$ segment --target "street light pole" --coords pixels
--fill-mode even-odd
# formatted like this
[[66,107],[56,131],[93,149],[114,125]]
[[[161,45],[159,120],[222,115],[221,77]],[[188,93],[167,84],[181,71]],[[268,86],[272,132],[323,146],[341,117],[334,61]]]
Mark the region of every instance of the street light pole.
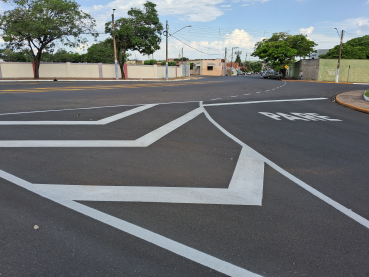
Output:
[[[342,48],[343,38],[344,30],[341,31],[340,42],[340,48],[338,61],[337,68],[336,78],[335,82],[338,83],[339,77],[340,62],[341,60]],[[337,31],[338,32],[337,28],[335,28]]]
[[166,80],[168,80],[168,34],[169,36],[168,31],[168,21],[166,21]]
[[113,9],[112,20],[113,39],[114,53],[115,69],[116,76],[116,80],[118,80],[119,79],[118,70],[117,53],[116,48],[116,42],[114,33],[115,29],[114,24],[114,13],[115,9]]

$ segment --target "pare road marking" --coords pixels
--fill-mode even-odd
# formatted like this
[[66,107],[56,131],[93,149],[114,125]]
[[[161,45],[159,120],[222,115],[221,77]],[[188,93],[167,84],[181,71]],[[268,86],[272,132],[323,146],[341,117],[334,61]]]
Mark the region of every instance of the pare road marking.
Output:
[[290,112],[290,114],[283,113],[277,112],[278,113],[263,112],[259,112],[259,113],[275,120],[281,120],[286,119],[292,121],[298,120],[305,121],[343,121],[339,119],[336,119],[330,118],[327,116],[323,116],[316,113],[298,113]]

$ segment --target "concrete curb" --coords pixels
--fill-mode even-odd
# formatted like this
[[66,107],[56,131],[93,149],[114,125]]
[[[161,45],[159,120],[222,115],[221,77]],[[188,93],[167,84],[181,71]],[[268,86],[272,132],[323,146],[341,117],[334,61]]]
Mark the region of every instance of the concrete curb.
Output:
[[[87,79],[59,79],[56,81],[61,82],[169,82],[188,81],[192,79],[188,78],[186,79],[181,79],[167,80],[169,81],[163,80],[157,80],[153,79],[147,80],[143,79],[139,80],[100,80],[95,79],[91,80]],[[54,82],[53,79],[38,80],[36,79],[29,79],[23,80],[25,79],[19,80],[1,80],[0,78],[0,83],[5,82]]]
[[336,96],[336,102],[340,104],[341,105],[348,107],[352,109],[366,113],[368,113],[369,115],[369,109],[361,108],[344,102],[339,99],[339,96],[342,94],[340,94]]
[[366,101],[369,101],[369,97],[366,96],[365,93],[364,91],[363,96]]
[[337,84],[361,84],[363,83],[359,83],[345,82],[338,82],[340,83],[326,81],[322,81],[306,80],[293,80],[285,79],[281,79],[282,81],[291,82],[303,82],[316,83],[320,83]]

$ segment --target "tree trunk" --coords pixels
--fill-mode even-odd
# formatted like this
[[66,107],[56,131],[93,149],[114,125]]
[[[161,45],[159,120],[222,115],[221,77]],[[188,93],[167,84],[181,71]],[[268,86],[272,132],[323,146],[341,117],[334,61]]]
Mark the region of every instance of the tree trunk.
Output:
[[125,50],[124,52],[122,51],[121,57],[122,55],[121,62],[119,59],[119,64],[120,66],[122,79],[125,79],[126,77],[126,75],[124,71],[125,57]]
[[36,56],[34,59],[34,79],[39,79],[39,72],[40,62],[37,58]]

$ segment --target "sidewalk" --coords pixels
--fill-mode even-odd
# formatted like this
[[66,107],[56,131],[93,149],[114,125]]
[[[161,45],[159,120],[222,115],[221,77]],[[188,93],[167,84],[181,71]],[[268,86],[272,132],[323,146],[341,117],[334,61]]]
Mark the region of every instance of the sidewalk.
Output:
[[357,91],[352,91],[343,93],[336,96],[336,102],[342,105],[362,112],[369,113],[369,101],[364,100],[363,95],[363,94],[365,90],[355,90]]
[[[154,79],[146,78],[148,79],[143,78],[139,79],[120,79],[116,80],[115,78],[87,78],[89,79],[83,78],[57,78],[57,81],[62,81],[60,82],[67,81],[77,81],[82,82],[80,81],[97,82],[103,82],[107,81],[112,82],[112,81],[119,82],[167,82],[167,80],[163,79]],[[0,83],[3,82],[50,82],[54,81],[54,78],[41,78],[37,79],[31,78],[0,78]],[[195,80],[200,79],[200,77],[194,77],[190,76],[192,77],[186,77],[168,78],[168,82]]]
[[[305,80],[289,79],[282,79],[282,81],[291,82],[304,82],[317,83],[321,83],[338,84],[361,84],[361,83],[345,82],[339,82],[339,83],[327,81],[323,81],[309,80]],[[364,82],[363,84],[365,84]]]

